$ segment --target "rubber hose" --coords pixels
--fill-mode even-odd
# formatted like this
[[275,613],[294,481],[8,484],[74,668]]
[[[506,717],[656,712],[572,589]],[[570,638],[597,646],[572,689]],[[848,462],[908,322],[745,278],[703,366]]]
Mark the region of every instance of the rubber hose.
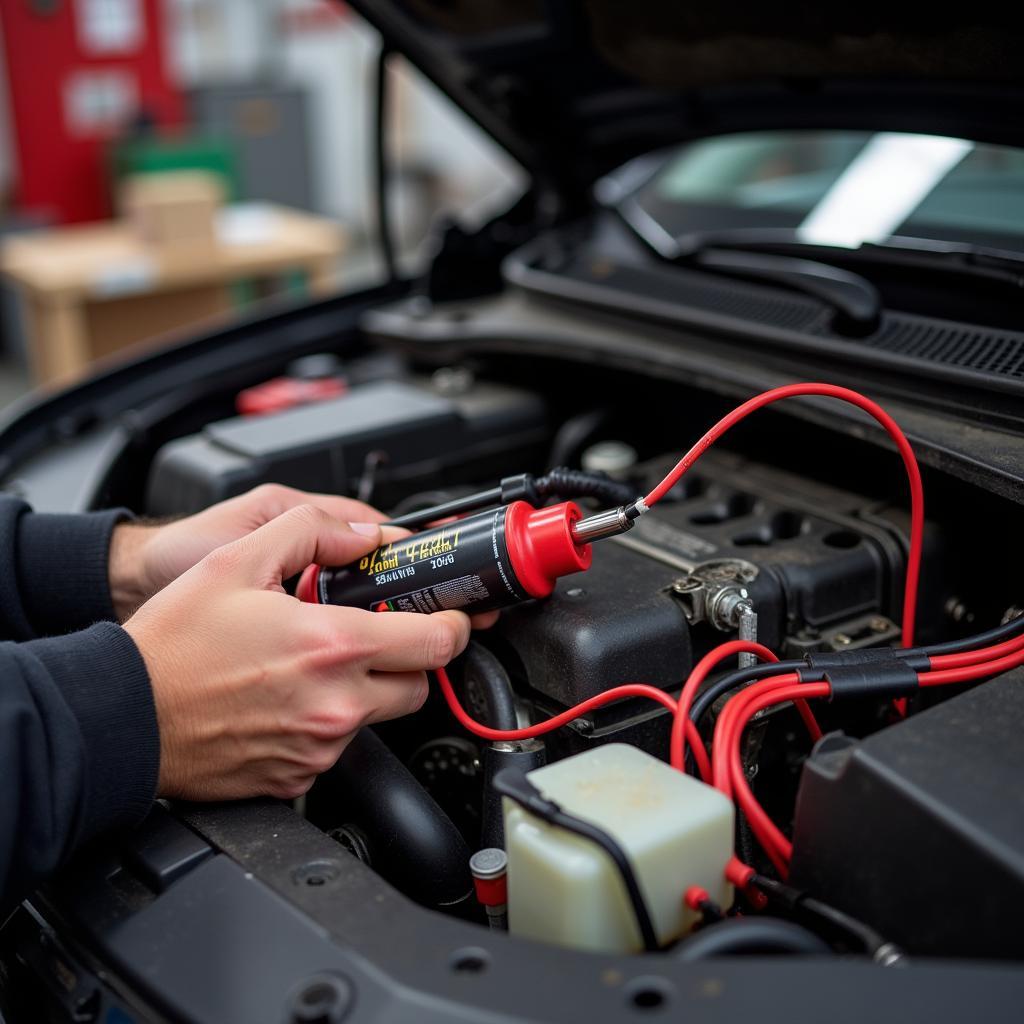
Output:
[[396,888],[420,904],[434,908],[450,908],[465,901],[473,892],[469,866],[470,851],[457,827],[399,759],[370,728],[362,728],[352,740],[335,766],[323,775],[344,824],[356,825],[366,837],[371,867]]
[[476,641],[471,641],[465,655],[463,665],[464,680],[463,685],[467,700],[477,719],[492,728],[503,730],[513,730],[519,727],[513,691],[508,675],[498,658],[488,649]]

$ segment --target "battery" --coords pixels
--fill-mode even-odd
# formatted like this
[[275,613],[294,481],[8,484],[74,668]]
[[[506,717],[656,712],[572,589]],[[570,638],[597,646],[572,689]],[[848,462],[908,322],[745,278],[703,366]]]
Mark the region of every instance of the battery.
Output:
[[361,607],[371,610],[427,613],[456,608],[472,613],[493,610],[551,594],[558,577],[587,569],[592,557],[590,544],[575,541],[572,526],[583,517],[578,506],[570,501],[537,510],[522,500],[384,544],[354,563],[343,567],[309,566],[302,576],[295,595],[307,602]]

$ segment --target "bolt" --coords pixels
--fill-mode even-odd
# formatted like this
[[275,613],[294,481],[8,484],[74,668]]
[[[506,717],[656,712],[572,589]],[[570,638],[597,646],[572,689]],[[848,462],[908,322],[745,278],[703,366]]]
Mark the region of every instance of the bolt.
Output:
[[351,1008],[354,994],[350,982],[343,976],[330,973],[321,973],[307,978],[292,991],[287,1002],[287,1020],[292,1024],[340,1024]]
[[902,949],[891,942],[887,942],[878,948],[874,953],[873,958],[876,964],[883,967],[900,967],[907,966],[907,960],[906,955]]
[[292,875],[293,883],[297,885],[322,886],[336,879],[340,873],[340,864],[335,861],[325,859],[306,863],[293,870]]
[[840,633],[833,636],[833,644],[836,646],[849,646],[852,642],[851,637],[846,634]]
[[878,616],[871,619],[869,625],[873,632],[882,633],[888,631],[891,627],[892,624],[886,618]]
[[956,597],[951,597],[945,603],[944,610],[948,617],[952,619],[956,623],[973,621],[974,615],[963,601]]

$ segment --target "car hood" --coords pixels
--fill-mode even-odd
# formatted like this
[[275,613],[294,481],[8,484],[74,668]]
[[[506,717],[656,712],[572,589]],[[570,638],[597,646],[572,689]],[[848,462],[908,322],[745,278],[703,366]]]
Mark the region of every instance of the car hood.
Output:
[[352,5],[380,30],[386,47],[404,55],[511,153],[541,184],[554,188],[570,203],[601,175],[638,154],[696,137],[763,128],[855,128],[962,136],[981,141],[1024,144],[1024,16],[1011,5],[983,0],[945,11],[939,5],[799,2],[783,5],[758,2],[694,3],[683,0],[585,0],[579,4],[534,0],[353,0]]

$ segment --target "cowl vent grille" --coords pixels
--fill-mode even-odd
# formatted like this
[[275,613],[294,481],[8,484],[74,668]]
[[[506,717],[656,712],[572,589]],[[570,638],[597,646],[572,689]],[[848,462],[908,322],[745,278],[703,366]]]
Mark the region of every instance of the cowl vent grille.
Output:
[[860,342],[867,346],[911,358],[926,360],[1002,377],[1024,379],[1024,338],[1008,333],[974,330],[957,327],[943,327],[926,323],[907,322],[898,317],[889,320],[875,336]]

